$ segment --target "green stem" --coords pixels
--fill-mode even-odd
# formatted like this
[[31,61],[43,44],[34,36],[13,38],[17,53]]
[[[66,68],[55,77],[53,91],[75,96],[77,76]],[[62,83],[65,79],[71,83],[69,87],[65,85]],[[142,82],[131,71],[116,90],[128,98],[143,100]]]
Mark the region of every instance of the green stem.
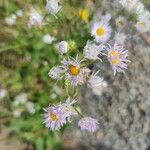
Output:
[[21,45],[15,45],[17,46],[13,46],[5,47],[0,49],[0,53],[4,51],[10,50],[11,49],[15,49],[21,47]]
[[83,118],[84,117],[82,113],[81,114],[75,106],[74,109],[80,116],[81,117]]

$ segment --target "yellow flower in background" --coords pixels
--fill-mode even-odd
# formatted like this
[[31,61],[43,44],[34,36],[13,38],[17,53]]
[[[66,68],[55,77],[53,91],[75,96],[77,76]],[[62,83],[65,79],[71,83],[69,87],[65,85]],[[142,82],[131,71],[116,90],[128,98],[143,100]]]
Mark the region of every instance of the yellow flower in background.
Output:
[[89,13],[87,9],[80,9],[79,12],[79,17],[80,17],[82,21],[87,22],[89,18]]

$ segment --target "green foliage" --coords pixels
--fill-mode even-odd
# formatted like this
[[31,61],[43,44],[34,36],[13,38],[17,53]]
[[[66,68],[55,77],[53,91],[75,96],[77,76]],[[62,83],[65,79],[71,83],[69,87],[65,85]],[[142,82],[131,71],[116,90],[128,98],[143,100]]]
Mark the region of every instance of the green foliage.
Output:
[[[0,110],[0,119],[10,117],[7,121],[7,125],[10,127],[13,132],[12,136],[15,136],[16,138],[24,140],[31,143],[35,145],[35,149],[40,150],[48,149],[49,150],[56,150],[61,148],[61,143],[58,133],[51,132],[47,129],[46,129],[42,123],[42,119],[43,107],[47,107],[48,105],[59,101],[64,96],[58,97],[56,93],[54,92],[53,88],[60,84],[62,88],[61,83],[56,83],[50,80],[48,76],[49,69],[53,66],[58,64],[59,60],[59,55],[56,49],[56,43],[60,42],[61,40],[65,40],[69,42],[70,54],[73,55],[79,54],[79,52],[83,47],[88,39],[90,39],[87,23],[81,21],[77,15],[79,7],[79,3],[71,0],[67,0],[63,2],[63,6],[62,10],[58,14],[58,20],[52,15],[45,13],[45,5],[46,1],[39,0],[21,1],[2,0],[0,4],[1,16],[2,24],[0,24],[0,28],[4,28],[0,32],[0,75],[1,73],[0,81],[0,87],[7,89],[8,93],[5,106],[8,112]],[[31,114],[22,106],[18,106],[17,109],[22,111],[21,116],[15,118],[13,115],[13,111],[17,108],[13,106],[15,96],[22,92],[27,93],[27,99],[34,104],[35,109],[35,113]],[[42,14],[45,14],[45,18],[47,23],[41,28],[33,28],[29,29],[27,26],[28,18],[30,9],[32,6],[40,10]],[[23,16],[16,19],[16,24],[11,27],[5,24],[4,19],[14,13],[21,9],[23,12]],[[42,37],[48,33],[56,38],[56,41],[49,45],[45,44],[42,40]],[[84,2],[80,2],[82,6],[86,4]],[[76,88],[73,94],[76,95]]]

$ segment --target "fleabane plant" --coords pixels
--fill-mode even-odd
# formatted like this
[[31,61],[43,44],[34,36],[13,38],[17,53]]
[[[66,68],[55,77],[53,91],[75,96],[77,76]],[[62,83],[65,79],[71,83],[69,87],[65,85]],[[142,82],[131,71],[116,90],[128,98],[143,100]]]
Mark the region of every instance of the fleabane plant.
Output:
[[[111,28],[104,16],[104,18],[99,23],[95,22],[90,34],[94,37],[93,41],[88,40],[83,50],[83,54],[79,57],[79,56],[72,58],[69,54],[69,44],[65,41],[59,42],[56,47],[61,56],[60,64],[51,68],[48,74],[51,79],[56,81],[63,80],[65,87],[67,97],[68,97],[66,102],[56,105],[50,106],[45,109],[44,119],[44,123],[46,127],[47,127],[51,130],[56,130],[60,129],[64,125],[70,122],[75,114],[78,114],[81,118],[78,123],[81,130],[86,130],[90,132],[96,132],[99,128],[99,121],[96,119],[88,116],[84,116],[81,111],[78,111],[77,100],[75,101],[78,91],[79,86],[86,85],[92,89],[93,93],[97,95],[101,95],[102,91],[107,87],[107,82],[103,80],[103,78],[98,75],[100,70],[91,70],[89,67],[90,64],[98,63],[102,63],[101,57],[106,57],[109,62],[112,69],[113,74],[115,75],[119,72],[124,72],[125,69],[127,69],[127,62],[129,62],[128,58],[128,50],[125,49],[124,46],[116,42],[109,44],[107,42],[111,36]],[[103,22],[106,21],[106,23]]]
[[[92,69],[89,67],[90,65],[99,64],[103,63],[102,58],[105,57],[108,61],[112,69],[112,73],[114,76],[118,73],[125,73],[125,71],[128,67],[127,63],[131,61],[128,60],[128,51],[125,47],[125,41],[126,37],[124,33],[120,33],[115,32],[116,34],[113,39],[112,34],[113,31],[110,24],[112,18],[110,14],[105,14],[107,15],[102,16],[100,20],[93,21],[91,27],[89,31],[91,35],[92,40],[88,40],[82,50],[83,52],[82,54],[80,53],[74,57],[70,57],[70,52],[74,44],[72,41],[70,45],[70,43],[62,39],[63,40],[56,44],[56,49],[60,56],[60,60],[59,65],[53,67],[49,70],[48,74],[51,79],[63,83],[66,93],[66,100],[54,105],[50,105],[46,108],[44,108],[43,121],[46,127],[52,130],[60,130],[65,124],[69,124],[73,119],[75,115],[78,115],[80,118],[78,122],[78,125],[81,130],[85,130],[91,132],[96,132],[99,128],[100,123],[97,119],[92,117],[88,115],[84,115],[77,104],[78,100],[77,96],[80,86],[86,85],[92,89],[91,91],[96,95],[100,96],[105,89],[109,85],[99,74],[100,70]],[[56,15],[62,6],[59,5],[59,0],[53,1],[55,0],[48,0],[46,6],[46,10],[53,15]],[[37,22],[34,18],[34,15],[30,15],[30,24],[33,25],[41,24],[42,17],[40,17],[40,21]],[[80,13],[80,17],[87,23],[89,14],[85,16],[85,11]],[[122,16],[115,22],[121,27],[123,26],[122,22],[126,21]],[[122,5],[126,6],[125,0]],[[35,15],[39,18],[39,14]],[[83,18],[84,15],[86,18]]]

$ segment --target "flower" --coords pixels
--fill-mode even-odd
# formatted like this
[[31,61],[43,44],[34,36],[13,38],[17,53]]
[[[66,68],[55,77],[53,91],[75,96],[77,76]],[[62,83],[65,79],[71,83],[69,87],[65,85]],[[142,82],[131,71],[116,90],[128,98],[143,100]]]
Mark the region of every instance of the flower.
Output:
[[15,110],[14,109],[12,113],[15,118],[16,118],[20,117],[22,112],[18,109]]
[[76,59],[72,59],[74,60],[63,60],[62,63],[62,67],[64,68],[66,77],[71,83],[72,86],[75,86],[80,85],[84,83],[85,83],[87,77],[90,72],[91,71],[87,68],[80,67],[82,66],[80,65],[82,61],[82,60],[80,61]]
[[111,47],[108,43],[108,47],[106,48],[107,52],[107,57],[113,69],[114,74],[115,76],[116,72],[124,72],[123,69],[127,69],[127,65],[126,63],[131,61],[127,60],[128,54],[128,50],[125,50],[124,47],[116,43],[112,46]]
[[54,15],[56,15],[60,9],[61,8],[58,3],[59,3],[60,0],[48,0],[46,6],[46,10],[50,13]]
[[99,96],[100,96],[107,86],[107,82],[103,80],[104,79],[98,76],[97,75],[98,72],[95,73],[93,73],[90,77],[88,81],[89,86],[92,88],[93,93]]
[[31,28],[33,26],[37,27],[41,27],[43,24],[43,16],[41,16],[38,12],[38,11],[33,8],[32,8],[30,12],[28,24],[28,27]]
[[116,21],[116,26],[119,28],[123,28],[126,24],[126,18],[122,16],[118,16],[120,17],[116,18],[115,23]]
[[79,12],[79,17],[80,17],[82,21],[87,22],[89,18],[89,13],[87,9],[80,9]]
[[62,55],[68,52],[69,47],[67,42],[65,41],[60,41],[62,42],[58,43],[58,49],[61,54]]
[[147,11],[143,12],[145,13],[139,15],[138,20],[138,21],[135,26],[136,26],[136,29],[140,32],[142,33],[145,32],[149,31],[150,27],[150,13]]
[[25,104],[26,103],[28,99],[27,98],[27,94],[22,92],[23,93],[19,93],[14,99],[13,105],[16,106],[20,105],[21,104]]
[[78,127],[79,126],[81,130],[86,130],[90,132],[96,132],[98,128],[99,123],[98,122],[96,119],[89,117],[85,117],[81,119],[80,119],[78,123]]
[[47,44],[50,44],[56,39],[48,34],[45,34],[43,37],[43,42]]
[[23,15],[23,11],[22,10],[18,10],[17,9],[16,14],[18,17],[22,17]]
[[93,37],[94,35],[96,42],[104,43],[110,38],[111,34],[111,29],[108,23],[108,20],[107,19],[103,19],[103,20],[99,22],[95,22],[93,26],[92,27],[91,33]]
[[47,128],[49,128],[51,130],[58,130],[65,124],[69,121],[70,121],[70,118],[74,113],[72,105],[75,103],[74,99],[71,103],[69,97],[64,104],[63,102],[61,105],[61,103],[55,106],[50,106],[43,110],[45,111],[44,116],[44,122],[43,122]]
[[114,38],[117,43],[121,45],[124,45],[126,39],[126,35],[123,33],[118,32],[116,33]]
[[136,12],[138,14],[144,11],[144,5],[138,0],[119,0],[119,1],[126,10],[130,12]]
[[34,104],[32,102],[28,102],[27,101],[26,106],[27,109],[30,114],[34,114],[35,112]]
[[1,89],[0,87],[0,100],[2,100],[7,94],[7,90],[5,89]]
[[10,26],[14,25],[15,23],[16,25],[16,16],[17,15],[13,14],[10,16],[5,18],[6,25],[7,24]]
[[55,67],[51,68],[51,69],[48,74],[50,78],[51,77],[53,79],[59,79],[61,74],[63,73],[63,70],[59,67]]
[[99,56],[100,55],[104,54],[102,53],[104,46],[105,45],[97,45],[91,41],[87,41],[85,48],[84,46],[83,54],[85,58],[92,60],[96,60],[100,59]]

